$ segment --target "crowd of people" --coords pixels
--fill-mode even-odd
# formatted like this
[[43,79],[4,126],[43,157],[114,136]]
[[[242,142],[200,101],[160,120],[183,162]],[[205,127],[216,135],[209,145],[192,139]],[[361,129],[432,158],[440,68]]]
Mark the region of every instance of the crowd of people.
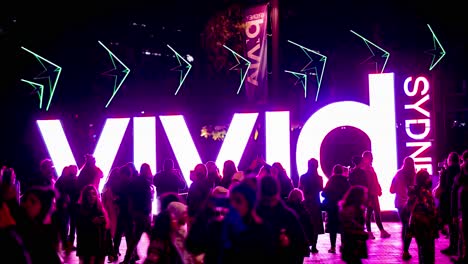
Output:
[[[318,173],[319,162],[313,158],[308,161],[308,171],[299,178],[298,186],[294,186],[281,163],[267,164],[262,159],[255,159],[247,169],[239,171],[233,161],[226,161],[221,171],[213,161],[197,165],[190,174],[191,186],[187,184],[180,172],[174,168],[173,160],[166,160],[161,171],[153,175],[149,164],[143,164],[139,171],[132,162],[113,169],[105,179],[93,156],[87,154],[85,163],[80,170],[75,166],[65,167],[59,178],[50,159],[40,162],[40,174],[19,185],[13,168],[3,167],[0,173],[0,250],[3,263],[62,263],[62,256],[75,251],[82,264],[116,262],[123,253],[123,263],[134,263],[140,259],[136,249],[143,233],[147,233],[150,239],[146,257],[141,263],[150,264],[289,263],[303,263],[305,257],[318,253],[317,245],[318,235],[329,233],[331,255],[339,252],[346,263],[359,263],[367,257],[367,240],[376,238],[371,229],[372,215],[383,239],[390,237],[381,221],[379,199],[383,192],[372,164],[374,158],[369,150],[360,155],[353,157],[351,168],[336,164],[325,186],[323,177]],[[397,171],[389,191],[395,194],[395,202],[402,224],[402,260],[410,260],[409,246],[413,237],[417,242],[419,263],[435,263],[435,240],[440,233],[450,237],[450,246],[441,252],[454,257],[454,262],[465,263],[468,211],[468,151],[460,157],[457,153],[450,153],[437,186],[433,189],[431,175],[424,169],[416,171],[414,160],[410,157],[405,158],[402,168]],[[120,252],[121,241],[124,236],[127,244],[126,252]],[[156,213],[152,211],[152,202],[157,202],[160,208]],[[98,187],[101,181],[106,181],[101,193]],[[341,246],[337,249],[337,234],[341,237]]]

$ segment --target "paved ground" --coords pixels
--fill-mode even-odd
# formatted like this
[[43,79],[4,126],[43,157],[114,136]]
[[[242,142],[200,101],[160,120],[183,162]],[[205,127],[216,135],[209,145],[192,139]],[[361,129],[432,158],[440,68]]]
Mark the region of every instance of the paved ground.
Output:
[[[406,263],[418,263],[418,257],[416,244],[413,239],[410,250],[410,254],[414,257],[410,261],[402,262],[401,253],[402,243],[400,237],[400,224],[395,222],[383,223],[388,232],[392,234],[391,238],[381,240],[379,232],[373,232],[377,239],[368,241],[369,255],[369,259],[362,262],[367,263],[383,263],[387,264]],[[329,239],[328,234],[319,236],[318,246],[319,253],[306,258],[304,263],[311,264],[326,264],[344,263],[340,258],[340,254],[332,254],[328,253],[329,245]],[[450,259],[440,253],[440,250],[448,246],[448,239],[441,237],[436,242],[436,259],[435,263],[451,263]],[[146,235],[144,235],[138,247],[138,253],[143,259],[146,254],[146,250],[148,243],[148,239]],[[71,255],[64,257],[64,263],[77,264],[79,263],[78,259],[72,251]],[[124,253],[126,248],[125,239],[123,239],[121,247],[121,252]],[[378,230],[375,225],[372,230]],[[340,239],[338,237],[338,247],[340,243]],[[119,261],[122,261],[123,257],[122,255]]]

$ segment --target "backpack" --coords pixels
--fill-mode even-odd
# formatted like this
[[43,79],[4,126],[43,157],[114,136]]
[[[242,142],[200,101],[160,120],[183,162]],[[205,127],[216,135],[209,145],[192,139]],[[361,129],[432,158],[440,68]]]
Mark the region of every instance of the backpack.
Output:
[[436,226],[437,222],[436,216],[434,214],[434,208],[427,199],[427,196],[421,195],[417,195],[414,205],[410,208],[409,213],[410,213],[409,220],[409,233],[412,237],[423,238],[428,238],[434,233],[433,231]]

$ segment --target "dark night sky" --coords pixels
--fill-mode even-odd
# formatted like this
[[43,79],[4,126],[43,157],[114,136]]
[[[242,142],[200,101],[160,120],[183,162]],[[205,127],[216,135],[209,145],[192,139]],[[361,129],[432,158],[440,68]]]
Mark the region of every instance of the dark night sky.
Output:
[[[215,70],[210,55],[214,54],[208,47],[207,25],[216,15],[237,4],[241,6],[262,1],[208,0],[204,1],[173,0],[169,1],[130,1],[122,3],[102,1],[74,4],[39,3],[26,8],[25,2],[0,10],[0,59],[2,67],[0,82],[0,117],[2,128],[0,159],[12,164],[32,164],[45,155],[35,142],[40,139],[36,134],[33,119],[48,117],[70,119],[77,114],[82,123],[101,122],[105,116],[132,115],[143,110],[152,113],[182,113],[199,116],[199,124],[220,122],[236,110],[249,108],[243,96],[235,96],[239,76],[227,70],[234,63],[231,57],[221,69]],[[316,84],[311,83],[308,101],[302,99],[302,88],[294,85],[294,78],[281,72],[281,90],[271,92],[271,101],[283,108],[308,104],[307,112],[314,112],[318,107],[337,100],[348,99],[366,102],[366,75],[372,67],[360,64],[369,54],[362,41],[348,31],[353,29],[392,53],[386,70],[404,73],[427,71],[432,57],[423,52],[432,48],[432,39],[426,24],[430,23],[448,53],[436,70],[443,79],[455,79],[449,86],[466,79],[468,37],[467,16],[461,2],[447,1],[442,5],[440,1],[380,1],[296,0],[290,1],[280,0],[280,23],[281,71],[303,64],[304,57],[286,41],[289,39],[321,52],[329,57],[319,102],[312,102]],[[25,46],[63,67],[63,72],[49,113],[37,110],[37,101],[25,84],[20,82],[21,78],[33,78],[40,68],[33,57],[21,50],[20,46]],[[132,72],[109,108],[103,108],[112,90],[112,80],[99,74],[110,68],[107,53],[98,45],[97,40],[103,41],[131,68]],[[171,53],[165,44],[169,44],[184,54],[192,54],[195,58],[193,70],[177,97],[173,95],[178,83],[178,74],[169,70],[176,65],[175,59],[143,56],[142,52],[147,49],[165,55]],[[205,115],[214,109],[219,114],[215,117]],[[304,116],[294,116],[300,121]],[[111,42],[120,44],[112,47]]]

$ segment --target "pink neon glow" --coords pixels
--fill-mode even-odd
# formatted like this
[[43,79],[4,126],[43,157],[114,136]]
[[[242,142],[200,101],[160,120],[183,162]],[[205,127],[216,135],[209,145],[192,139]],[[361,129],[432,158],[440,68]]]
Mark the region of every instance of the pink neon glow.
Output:
[[145,163],[149,164],[151,169],[153,173],[156,173],[156,121],[155,117],[133,117],[133,129],[134,151],[134,164],[138,170],[141,166],[141,165]]
[[[299,136],[297,144],[296,161],[299,174],[304,174],[307,170],[307,160],[313,157],[320,160],[320,147],[325,137],[333,130],[338,127],[347,126],[351,126],[359,129],[366,133],[371,140],[374,159],[374,167],[377,173],[383,192],[381,199],[380,198],[382,210],[394,210],[394,196],[388,192],[392,179],[397,169],[397,154],[395,110],[394,81],[394,77],[393,73],[387,73],[385,74],[373,74],[369,75],[369,84],[370,106],[361,103],[350,101],[339,102],[330,104],[320,109],[310,117],[303,127]],[[319,172],[324,175],[320,167]]]
[[96,164],[102,171],[104,175],[104,179],[100,180],[99,191],[101,192],[103,188],[105,183],[105,179],[109,173],[111,169],[118,151],[122,142],[123,137],[128,126],[130,118],[108,118],[105,124],[102,132],[100,136],[94,152],[94,156],[96,160]]
[[178,163],[182,173],[189,187],[191,183],[190,175],[190,171],[194,169],[197,164],[201,163],[201,159],[195,145],[191,135],[186,124],[184,117],[181,115],[176,115],[172,116],[159,116],[167,136],[170,144],[173,150]]
[[37,120],[37,124],[41,133],[43,139],[46,145],[49,155],[54,164],[57,175],[60,176],[64,167],[71,165],[76,165],[76,162],[63,129],[62,125],[60,120]]
[[232,160],[237,166],[239,163],[243,154],[253,129],[259,113],[236,113],[233,117],[217,158],[216,161],[218,168],[223,168],[224,162],[228,160]]
[[275,162],[280,162],[290,177],[291,173],[291,161],[290,154],[291,150],[290,145],[290,115],[289,111],[283,111],[281,112],[266,112],[265,115],[266,144],[266,161],[268,164],[272,164]]

